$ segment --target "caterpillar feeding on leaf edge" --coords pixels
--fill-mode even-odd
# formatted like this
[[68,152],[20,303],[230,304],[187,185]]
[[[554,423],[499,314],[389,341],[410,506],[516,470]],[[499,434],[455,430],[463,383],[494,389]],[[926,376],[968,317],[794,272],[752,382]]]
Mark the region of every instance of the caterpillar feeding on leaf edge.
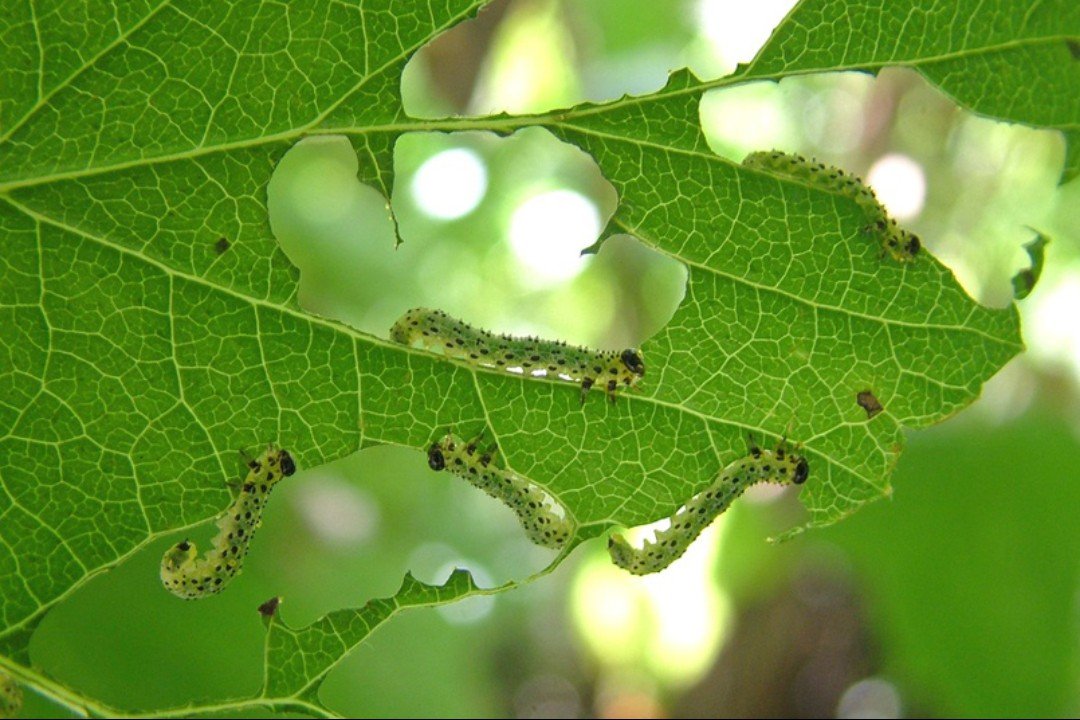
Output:
[[921,249],[921,241],[916,235],[902,228],[889,216],[871,188],[858,177],[843,170],[800,155],[774,150],[751,152],[743,161],[744,166],[765,171],[791,179],[798,180],[830,192],[841,194],[853,200],[866,214],[869,222],[865,229],[878,235],[884,252],[900,262],[912,261]]
[[431,445],[428,452],[429,467],[436,471],[447,470],[509,506],[517,515],[530,540],[535,544],[554,549],[562,548],[573,533],[574,525],[566,514],[558,515],[548,504],[548,495],[537,485],[511,471],[495,467],[492,463],[494,450],[486,452],[479,450],[479,438],[467,443],[452,434],[447,434],[443,439]]
[[270,493],[280,480],[295,473],[297,467],[288,451],[271,446],[261,455],[248,462],[249,472],[241,487],[239,496],[230,507],[216,522],[219,530],[212,542],[212,547],[200,559],[195,545],[186,538],[166,551],[161,559],[160,576],[163,584],[172,594],[185,599],[199,599],[218,593],[240,572],[251,541],[261,522],[261,517]]
[[391,327],[391,340],[409,346],[419,342],[428,348],[439,348],[446,355],[477,366],[499,369],[521,375],[544,376],[580,384],[582,404],[589,389],[595,387],[603,389],[613,402],[618,388],[634,386],[645,374],[645,366],[640,351],[631,348],[620,351],[601,351],[533,337],[518,337],[496,334],[476,328],[441,311],[415,307],[407,312]]
[[654,541],[646,541],[642,548],[633,548],[621,535],[615,534],[609,538],[608,550],[613,562],[633,574],[642,575],[662,571],[684,554],[693,541],[750,486],[760,482],[801,485],[809,475],[809,466],[804,456],[790,449],[783,440],[774,451],[762,449],[752,441],[749,455],[726,466],[709,488],[695,495],[670,517],[670,528],[656,532]]

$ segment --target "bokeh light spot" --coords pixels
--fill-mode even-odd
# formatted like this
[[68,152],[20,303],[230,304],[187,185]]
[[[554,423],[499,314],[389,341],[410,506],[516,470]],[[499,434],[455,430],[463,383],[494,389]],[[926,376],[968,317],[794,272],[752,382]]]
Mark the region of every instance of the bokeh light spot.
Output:
[[444,220],[451,220],[465,216],[477,207],[486,193],[488,180],[486,164],[476,152],[466,148],[455,148],[440,152],[426,160],[414,174],[411,185],[412,197],[421,211],[431,217]]
[[899,693],[893,684],[880,678],[868,678],[853,684],[844,691],[838,703],[837,718],[901,718],[901,701]]
[[868,172],[867,181],[873,189],[890,214],[898,220],[909,219],[918,215],[924,207],[926,192],[926,179],[921,165],[906,155],[898,154],[888,154],[876,161]]
[[585,196],[570,190],[554,190],[531,196],[516,208],[511,216],[509,232],[511,246],[519,262],[529,274],[525,280],[535,286],[568,279],[575,276],[584,268],[585,261],[580,252],[595,242],[601,229],[601,219],[596,206]]
[[723,67],[733,71],[737,63],[750,61],[764,44],[772,31],[794,5],[794,0],[758,0],[752,3],[736,2],[729,0],[699,0],[696,6],[697,26],[710,43],[714,54]]
[[[661,573],[640,577],[634,576],[612,564],[606,553],[584,567],[573,589],[573,613],[578,630],[586,643],[603,664],[613,667],[646,669],[654,678],[667,685],[685,685],[698,681],[715,659],[730,624],[732,613],[730,599],[713,583],[712,574],[718,552],[718,525],[706,530],[682,557]],[[642,535],[664,526],[663,522],[627,531],[627,538],[633,544],[640,544]]]
[[347,483],[328,477],[311,479],[305,483],[298,498],[299,508],[311,532],[327,543],[333,545],[349,545],[363,543],[374,536],[379,526],[379,511],[376,502],[363,491]]

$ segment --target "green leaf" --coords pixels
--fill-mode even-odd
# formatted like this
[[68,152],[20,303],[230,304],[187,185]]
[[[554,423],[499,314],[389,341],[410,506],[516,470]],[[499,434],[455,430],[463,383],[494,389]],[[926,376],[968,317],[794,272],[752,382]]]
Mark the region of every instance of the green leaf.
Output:
[[347,650],[355,647],[379,627],[402,610],[414,607],[445,605],[471,596],[497,593],[509,588],[501,587],[486,590],[477,587],[470,573],[464,569],[455,569],[442,585],[433,585],[422,582],[407,573],[400,589],[391,597],[370,601],[360,608],[335,611],[305,627],[293,630],[276,618],[270,621],[266,641],[267,672],[263,693],[266,697],[306,696],[317,702],[316,693],[321,682],[332,667],[341,660]]
[[[971,7],[922,13],[906,2],[861,12],[853,24],[848,2],[802,2],[780,27],[754,63],[734,76],[704,83],[681,71],[657,94],[524,117],[415,120],[404,115],[397,84],[408,57],[440,31],[476,13],[480,0],[357,6],[313,1],[282,4],[124,5],[109,22],[86,23],[78,6],[35,18],[31,3],[11,10],[1,37],[13,80],[0,86],[0,388],[0,663],[19,679],[72,707],[115,713],[29,667],[26,643],[45,612],[87,581],[165,534],[206,521],[227,505],[238,450],[277,441],[309,468],[380,442],[421,448],[451,424],[465,432],[487,427],[510,467],[546,486],[579,522],[577,543],[615,524],[635,525],[666,516],[744,451],[747,432],[766,443],[786,433],[805,447],[813,471],[801,495],[814,524],[830,523],[889,491],[888,477],[903,444],[902,428],[936,423],[973,401],[984,382],[1022,348],[1015,308],[987,310],[968,298],[949,271],[927,254],[906,267],[890,262],[862,232],[859,209],[845,198],[747,169],[711,154],[698,126],[698,101],[708,88],[816,71],[911,65],[976,112],[1075,133],[1079,116],[1076,66],[1065,41],[1077,35],[1077,10],[1071,3],[970,3]],[[360,178],[390,196],[393,142],[406,131],[486,130],[503,133],[538,125],[591,154],[621,196],[608,230],[628,233],[689,267],[686,298],[669,324],[642,347],[649,367],[644,392],[609,404],[594,396],[582,409],[576,387],[477,370],[309,315],[297,304],[297,274],[268,230],[264,190],[276,164],[297,139],[313,134],[345,134],[360,157]],[[278,696],[310,688],[391,608],[461,598],[476,591],[457,575],[445,589],[407,582],[395,600],[329,615],[306,629],[271,629],[267,693],[248,705],[322,712],[316,699]],[[867,390],[883,405],[872,419],[858,400]],[[300,669],[286,655],[290,646],[314,665]],[[164,712],[215,712],[225,704]]]
[[1063,183],[1080,172],[1077,144],[1080,133],[1080,4],[1071,1],[963,0],[942,4],[911,2],[874,3],[855,6],[845,0],[801,1],[779,26],[743,75],[748,78],[771,78],[832,70],[876,71],[887,66],[908,66],[918,71],[960,105],[982,115],[1038,127],[1061,129],[1068,144]]
[[1031,293],[1041,276],[1044,263],[1045,249],[1049,242],[1049,237],[1036,231],[1036,238],[1023,246],[1031,262],[1030,267],[1022,270],[1015,274],[1012,280],[1014,291],[1014,297],[1018,300],[1024,299]]

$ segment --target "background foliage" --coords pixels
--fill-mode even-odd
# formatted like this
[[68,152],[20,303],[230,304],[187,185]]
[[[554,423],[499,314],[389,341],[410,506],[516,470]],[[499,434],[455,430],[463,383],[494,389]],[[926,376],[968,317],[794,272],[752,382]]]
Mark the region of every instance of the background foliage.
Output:
[[[320,698],[341,712],[477,714],[651,710],[830,713],[853,703],[900,701],[920,713],[1061,712],[1075,706],[1076,629],[1067,604],[1076,588],[1076,533],[1047,514],[1071,506],[1065,461],[1075,442],[1054,406],[1017,414],[1040,397],[1075,398],[1073,376],[1038,358],[1070,344],[1051,319],[1075,287],[1076,183],[1054,189],[1066,150],[1059,137],[970,117],[909,71],[800,77],[715,91],[697,103],[701,91],[748,79],[909,64],[970,109],[1071,132],[1077,112],[1074,8],[999,3],[959,17],[890,4],[889,16],[830,3],[804,3],[754,64],[715,82],[678,74],[650,100],[523,120],[408,121],[395,94],[412,45],[473,11],[466,5],[401,17],[310,5],[207,18],[168,4],[105,23],[40,20],[12,15],[4,52],[39,44],[48,63],[16,56],[3,106],[2,149],[10,398],[4,428],[4,651],[17,671],[32,661],[100,709],[181,706],[193,699],[244,696],[261,686],[261,629],[252,608],[280,593],[291,627],[395,591],[405,569],[439,584],[453,565],[469,566],[487,588],[546,565],[497,507],[427,474],[415,450],[379,446],[320,469],[318,463],[379,439],[421,447],[433,426],[484,418],[496,424],[513,465],[549,482],[583,519],[640,523],[663,515],[736,449],[746,428],[817,438],[816,488],[801,498],[826,520],[885,490],[901,424],[921,425],[956,411],[1016,348],[1007,313],[977,310],[961,298],[949,272],[928,261],[906,275],[854,247],[858,216],[841,202],[740,172],[720,159],[771,145],[812,152],[872,178],[883,157],[914,158],[929,189],[908,222],[980,300],[1003,305],[1033,224],[1055,238],[1046,279],[1032,297],[1035,357],[1010,366],[981,413],[920,437],[899,465],[898,498],[833,529],[772,549],[757,541],[801,523],[791,499],[740,509],[676,572],[643,582],[612,574],[596,542],[542,584],[434,612],[404,614],[330,674]],[[734,70],[724,14],[708,3],[686,4],[684,13],[627,12],[610,3],[521,2],[492,8],[443,36],[405,68],[404,106],[413,117],[505,110],[524,113],[661,89],[667,68],[688,64],[704,79]],[[644,399],[594,408],[575,426],[573,389],[465,373],[308,319],[309,311],[381,337],[400,310],[418,303],[446,307],[481,324],[613,346],[641,342],[665,370]],[[270,437],[297,448],[309,472],[280,491],[243,581],[213,603],[181,606],[150,582],[169,530],[207,518],[226,502],[235,449]],[[794,385],[784,357],[800,350],[800,301],[828,306],[836,276],[872,279],[858,296],[872,322],[843,330],[856,340],[895,320],[914,336],[883,346],[900,356],[888,427],[865,435],[867,447],[828,433],[850,421],[832,399],[851,364],[877,364],[874,342],[810,364],[824,375]],[[721,348],[742,343],[737,328],[757,325],[728,275],[788,291],[796,300],[760,308],[773,351],[724,355],[700,345],[703,330]],[[440,153],[461,149],[485,182],[472,207],[447,201],[461,174],[424,186]],[[271,695],[288,695],[303,684],[283,627],[271,632]],[[617,235],[593,259],[575,260],[614,212],[611,228],[690,263],[689,301],[676,310],[688,278],[682,264]],[[589,157],[536,128],[501,139],[488,134],[405,134],[402,130],[513,129],[535,123],[589,151]],[[708,450],[680,416],[688,410],[722,420]],[[940,318],[1006,341],[970,342],[926,329]],[[376,371],[360,389],[339,371],[354,355]],[[581,476],[552,475],[575,444],[583,448]],[[392,197],[401,249],[378,192],[355,183],[355,175]],[[733,665],[755,668],[753,688],[707,677],[734,678]],[[855,453],[869,485],[847,478],[842,453]],[[84,584],[94,571],[145,547],[108,575]],[[718,259],[714,238],[749,237]],[[647,425],[610,442],[646,406]],[[710,385],[709,367],[748,363]],[[379,606],[339,615],[363,623]],[[297,137],[326,133],[284,155]]]

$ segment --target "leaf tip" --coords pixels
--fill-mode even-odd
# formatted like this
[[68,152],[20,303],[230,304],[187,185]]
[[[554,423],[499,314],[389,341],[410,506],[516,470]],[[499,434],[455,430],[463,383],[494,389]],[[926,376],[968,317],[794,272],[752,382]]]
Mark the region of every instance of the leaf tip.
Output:
[[1023,246],[1030,260],[1030,266],[1019,271],[1012,277],[1013,293],[1016,300],[1022,300],[1029,296],[1041,276],[1045,258],[1045,249],[1049,242],[1049,238],[1044,234],[1033,228],[1028,228],[1037,234],[1035,239]]

